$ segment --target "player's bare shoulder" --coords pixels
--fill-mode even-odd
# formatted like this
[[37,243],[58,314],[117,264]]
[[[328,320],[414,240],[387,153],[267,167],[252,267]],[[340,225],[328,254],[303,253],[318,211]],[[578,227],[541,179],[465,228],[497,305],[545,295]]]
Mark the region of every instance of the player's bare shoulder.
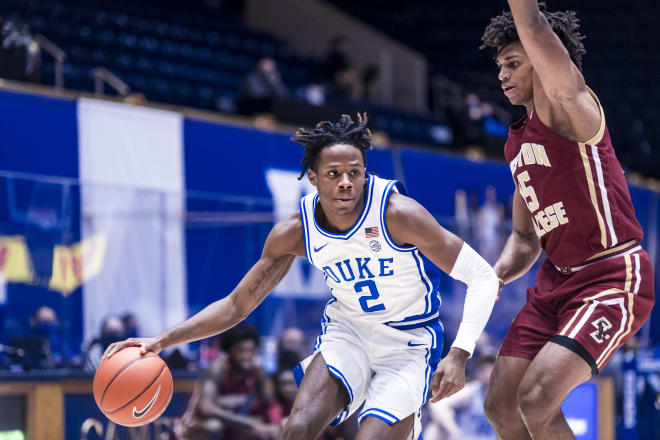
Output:
[[387,206],[385,219],[387,228],[397,244],[403,245],[408,244],[414,244],[411,240],[421,228],[423,229],[425,221],[428,221],[429,213],[422,205],[415,200],[405,195],[395,192],[391,193]]
[[288,254],[291,254],[305,258],[305,252],[302,222],[300,212],[296,211],[277,222],[273,227],[268,237],[264,248],[264,252],[268,252],[276,256]]
[[424,207],[415,200],[405,195],[393,191],[389,197],[386,210],[386,221],[388,229],[401,227],[413,221],[415,217],[426,211]]
[[439,268],[447,273],[451,272],[456,256],[460,251],[462,244],[462,240],[446,230],[440,225],[427,209],[414,199],[398,193],[393,193],[390,197],[386,212],[386,225],[391,236],[397,244],[402,246],[411,245],[416,247],[436,264]]

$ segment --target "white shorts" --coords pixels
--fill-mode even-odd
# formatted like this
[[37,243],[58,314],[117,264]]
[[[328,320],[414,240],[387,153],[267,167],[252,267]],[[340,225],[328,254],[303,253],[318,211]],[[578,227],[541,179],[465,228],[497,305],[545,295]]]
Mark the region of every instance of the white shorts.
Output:
[[415,417],[411,439],[418,439],[421,435],[421,408],[425,404],[432,376],[441,357],[443,338],[443,329],[439,320],[435,325],[405,330],[394,329],[384,324],[358,326],[351,324],[331,301],[324,312],[321,327],[321,334],[315,343],[315,352],[294,368],[294,375],[299,386],[304,375],[304,371],[318,353],[322,353],[330,374],[342,382],[349,396],[349,405],[337,415],[331,426],[339,425],[364,404],[358,416],[358,422],[369,416],[377,417],[389,424],[402,420],[414,413]]

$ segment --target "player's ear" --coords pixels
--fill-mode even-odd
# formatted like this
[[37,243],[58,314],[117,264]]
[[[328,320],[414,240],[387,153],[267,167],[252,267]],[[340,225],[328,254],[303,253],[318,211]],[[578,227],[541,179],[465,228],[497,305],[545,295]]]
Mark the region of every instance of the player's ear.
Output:
[[308,171],[308,179],[311,184],[316,187],[317,185],[317,179],[316,172],[310,168]]

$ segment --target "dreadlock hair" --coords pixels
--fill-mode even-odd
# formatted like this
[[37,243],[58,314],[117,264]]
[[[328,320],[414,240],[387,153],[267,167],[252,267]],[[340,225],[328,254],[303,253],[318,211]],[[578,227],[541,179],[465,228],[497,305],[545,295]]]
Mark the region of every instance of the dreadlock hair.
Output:
[[368,119],[366,113],[361,114],[359,112],[355,123],[349,115],[342,115],[339,121],[335,123],[327,121],[319,122],[312,131],[307,131],[301,128],[297,131],[295,137],[290,139],[305,149],[305,155],[302,160],[303,166],[301,173],[297,180],[301,180],[308,168],[316,171],[321,152],[324,148],[339,144],[346,144],[351,145],[360,150],[365,165],[366,167],[366,150],[371,149],[371,133],[367,126]]
[[[551,12],[547,11],[546,6],[544,2],[540,2],[539,7],[540,11],[548,21],[552,29],[558,36],[567,50],[574,64],[581,70],[582,57],[586,52],[582,41],[585,37],[579,33],[579,21],[574,11],[561,11]],[[495,47],[498,51],[509,43],[519,40],[519,38],[511,11],[504,11],[501,15],[492,18],[490,23],[485,30],[481,39],[483,43],[479,48]]]

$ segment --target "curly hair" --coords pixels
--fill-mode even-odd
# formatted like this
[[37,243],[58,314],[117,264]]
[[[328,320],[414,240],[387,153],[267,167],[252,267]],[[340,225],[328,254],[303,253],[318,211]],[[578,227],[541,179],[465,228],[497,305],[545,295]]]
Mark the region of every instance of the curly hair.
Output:
[[[551,12],[547,11],[546,6],[544,2],[540,2],[538,7],[548,21],[552,29],[557,35],[563,43],[575,65],[581,70],[582,58],[586,51],[582,41],[585,37],[579,33],[579,21],[574,11],[561,11]],[[501,15],[491,18],[491,23],[487,26],[481,39],[483,43],[479,48],[495,47],[499,50],[510,43],[519,40],[513,17],[511,11],[504,11]]]
[[228,330],[218,336],[220,341],[221,347],[225,352],[228,352],[237,344],[247,340],[253,340],[256,346],[259,346],[260,340],[259,334],[257,330],[253,325],[247,324],[241,324]]
[[367,126],[368,119],[366,113],[362,114],[358,113],[356,123],[349,115],[342,115],[339,121],[335,123],[327,121],[319,122],[312,131],[307,131],[301,128],[297,131],[295,136],[291,140],[303,147],[305,151],[305,155],[302,160],[303,166],[301,173],[297,180],[301,180],[307,169],[316,170],[321,152],[324,148],[339,144],[346,144],[351,145],[360,150],[365,165],[366,167],[366,150],[371,149],[371,133]]

